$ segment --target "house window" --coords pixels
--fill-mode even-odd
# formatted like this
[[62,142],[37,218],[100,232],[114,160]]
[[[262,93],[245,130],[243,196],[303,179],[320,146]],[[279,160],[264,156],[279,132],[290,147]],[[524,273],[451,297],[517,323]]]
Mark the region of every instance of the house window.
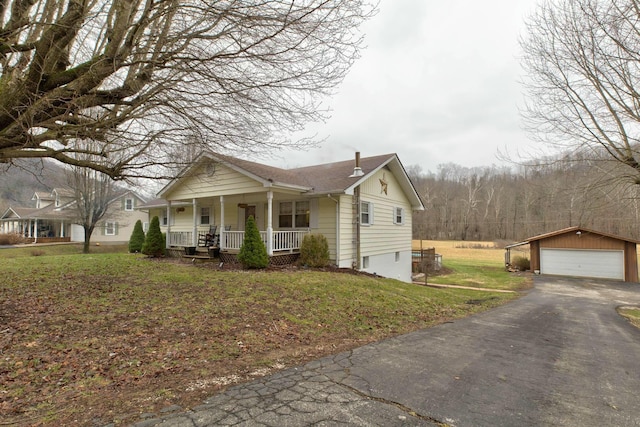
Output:
[[295,228],[309,228],[309,216],[310,218],[309,201],[299,201],[295,203]]
[[149,222],[144,222],[143,225],[143,230],[145,233],[146,234],[148,232],[149,228]]
[[364,256],[362,259],[362,268],[365,268],[363,269],[369,268],[369,256]]
[[126,198],[125,201],[124,206],[124,210],[127,211],[133,211],[134,209],[134,199],[132,198]]
[[166,210],[163,210],[162,213],[162,221],[161,225],[166,226],[167,226],[168,222],[167,214]]
[[361,202],[360,208],[361,224],[364,225],[372,225],[373,223],[373,204],[369,202]]
[[281,202],[279,208],[279,228],[292,228],[293,222],[292,223],[293,206],[293,202]]
[[278,223],[280,228],[308,228],[310,225],[310,201],[296,201],[294,202],[281,202],[279,205],[279,219]]
[[203,225],[209,225],[210,223],[210,208],[208,207],[203,207],[201,208],[200,217],[200,224]]
[[400,252],[395,252],[395,262],[399,262],[400,260]]
[[394,214],[393,223],[396,224],[400,225],[404,224],[404,209],[400,207],[395,207],[394,210]]
[[109,235],[111,236],[116,234],[116,224],[117,223],[108,221],[106,222],[105,223],[105,235]]

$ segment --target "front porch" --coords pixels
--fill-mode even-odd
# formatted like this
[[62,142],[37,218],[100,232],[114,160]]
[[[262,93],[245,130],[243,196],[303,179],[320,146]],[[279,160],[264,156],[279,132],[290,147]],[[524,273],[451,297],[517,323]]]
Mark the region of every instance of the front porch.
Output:
[[[190,248],[217,247],[222,254],[237,252],[244,245],[246,221],[252,216],[269,256],[284,253],[298,253],[304,236],[310,233],[312,229],[317,228],[317,200],[302,198],[299,192],[287,188],[274,191],[273,184],[267,181],[258,187],[254,181],[229,170],[225,178],[217,177],[224,182],[234,183],[233,187],[209,187],[208,179],[202,180],[202,175],[196,175],[193,182],[178,191],[164,203],[150,206],[150,217],[158,212],[161,226],[167,237],[167,248]],[[196,194],[201,197],[188,198],[187,196]],[[155,212],[155,206],[160,209]]]
[[[170,248],[202,247],[215,246],[219,248],[221,252],[235,252],[239,251],[244,241],[244,231],[229,231],[221,229],[219,233],[211,238],[207,237],[208,231],[199,231],[196,237],[192,231],[168,231],[167,243]],[[310,233],[310,229],[295,229],[297,230],[273,231],[260,231],[261,238],[269,254],[288,252],[298,252],[303,239],[305,235]]]

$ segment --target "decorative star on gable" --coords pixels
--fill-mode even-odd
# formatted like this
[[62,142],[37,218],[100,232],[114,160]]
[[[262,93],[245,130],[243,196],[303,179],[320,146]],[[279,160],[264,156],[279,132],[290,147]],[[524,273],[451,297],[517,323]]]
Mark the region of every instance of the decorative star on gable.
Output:
[[386,175],[387,174],[383,173],[383,177],[380,179],[379,180],[381,187],[381,193],[384,193],[386,196],[387,194],[388,188],[388,184],[386,180]]

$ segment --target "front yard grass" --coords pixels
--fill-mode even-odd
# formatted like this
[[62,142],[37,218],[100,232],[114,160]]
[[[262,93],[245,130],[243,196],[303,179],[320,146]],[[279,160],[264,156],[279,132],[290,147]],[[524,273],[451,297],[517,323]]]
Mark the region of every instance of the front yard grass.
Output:
[[[529,274],[510,273],[506,271],[504,264],[504,249],[495,248],[492,242],[471,242],[447,241],[423,241],[423,247],[434,247],[437,253],[442,255],[443,269],[441,273],[427,278],[427,282],[438,284],[455,285],[483,288],[509,290],[521,290],[529,288],[532,282]],[[419,246],[419,241],[414,241],[414,248]]]
[[640,308],[636,307],[619,307],[617,310],[620,315],[624,317],[633,325],[638,328],[640,328]]
[[[6,425],[86,425],[123,424],[137,421],[142,413],[156,412],[174,404],[186,409],[199,404],[203,399],[229,385],[385,338],[445,322],[500,305],[517,295],[456,289],[436,289],[392,280],[341,272],[302,270],[252,271],[218,271],[213,264],[193,264],[170,260],[156,260],[126,253],[108,253],[52,255],[43,248],[44,253],[0,251],[3,277],[0,286],[0,417]],[[501,281],[506,288],[517,288],[521,285]]]

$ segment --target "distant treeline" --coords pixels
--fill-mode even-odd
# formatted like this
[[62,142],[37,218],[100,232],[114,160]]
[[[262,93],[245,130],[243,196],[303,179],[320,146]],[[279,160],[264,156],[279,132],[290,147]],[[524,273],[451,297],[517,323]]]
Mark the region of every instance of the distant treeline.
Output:
[[581,156],[566,156],[558,158],[535,162],[513,168],[501,167],[466,168],[455,164],[440,165],[436,173],[422,173],[419,167],[410,167],[408,172],[425,204],[426,211],[414,213],[414,238],[431,239],[520,241],[529,237],[571,226],[581,226],[603,232],[640,240],[640,185],[625,177],[624,167],[600,159]]

